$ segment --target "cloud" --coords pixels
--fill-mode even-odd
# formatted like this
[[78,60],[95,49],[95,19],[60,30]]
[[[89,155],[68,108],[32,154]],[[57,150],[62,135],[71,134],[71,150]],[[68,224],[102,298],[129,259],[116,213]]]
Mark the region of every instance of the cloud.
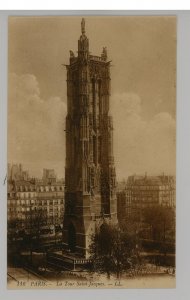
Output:
[[111,100],[111,112],[113,116],[114,129],[114,149],[117,173],[119,178],[123,177],[123,178],[135,173],[142,173],[147,172],[150,174],[157,174],[163,172],[173,174],[175,174],[175,142],[176,126],[175,121],[169,113],[165,112],[161,112],[155,115],[150,120],[143,118],[142,113],[142,103],[140,98],[138,95],[131,93],[124,93],[122,94],[114,94]]
[[42,99],[40,95],[40,88],[36,77],[31,74],[18,75],[14,73],[9,75],[9,93],[8,116],[8,161],[22,162],[24,165],[29,166],[33,173],[36,174],[44,167],[51,167],[53,161],[59,172],[62,176],[64,173],[65,150],[64,139],[64,125],[66,113],[66,104],[58,97],[53,97],[46,99]]
[[[65,133],[66,101],[62,101],[61,97],[51,97],[43,100],[40,94],[40,87],[36,77],[31,74],[18,75],[16,74],[10,74],[9,81],[8,125],[8,160],[11,162],[22,162],[30,171],[34,175],[39,175],[39,171],[46,167],[55,168],[59,176],[64,176],[65,154]],[[111,99],[111,112],[113,116],[114,132],[114,152],[118,179],[126,177],[131,174],[149,172],[147,173],[155,174],[163,172],[172,174],[175,173],[175,136],[176,130],[175,121],[169,113],[165,112],[160,112],[148,120],[143,117],[142,110],[143,105],[140,97],[134,93],[114,94]]]
[[[122,115],[131,115],[140,114],[141,110],[141,100],[139,96],[133,93],[127,93],[129,94],[123,93],[119,94],[115,94],[113,98],[112,97],[113,107],[111,107],[115,110],[119,109],[118,110],[118,113],[120,113],[122,117]],[[119,108],[122,107],[122,109]]]

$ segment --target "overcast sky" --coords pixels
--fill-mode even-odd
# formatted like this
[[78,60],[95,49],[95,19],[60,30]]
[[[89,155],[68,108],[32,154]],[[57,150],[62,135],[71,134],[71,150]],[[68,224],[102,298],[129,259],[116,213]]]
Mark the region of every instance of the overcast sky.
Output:
[[[86,23],[86,31],[90,44],[90,52],[95,55],[100,55],[104,45],[108,50],[108,59],[112,60],[111,75],[112,82],[111,109],[114,125],[114,150],[117,178],[121,179],[135,173],[159,174],[163,172],[167,174],[175,174],[175,140],[176,124],[175,120],[176,106],[176,21],[175,17],[85,17]],[[69,50],[77,51],[77,42],[80,35],[80,27],[81,17],[10,17],[9,22],[9,92],[8,115],[8,162],[20,162],[29,170],[31,175],[40,176],[43,168],[54,168],[59,176],[64,176],[65,154],[65,140],[66,92],[66,71],[62,64],[67,64],[69,60]]]

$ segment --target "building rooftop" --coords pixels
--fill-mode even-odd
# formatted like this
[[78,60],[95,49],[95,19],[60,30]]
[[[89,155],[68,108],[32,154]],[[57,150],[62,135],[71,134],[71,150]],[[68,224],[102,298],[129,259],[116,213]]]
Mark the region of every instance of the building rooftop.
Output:
[[143,175],[145,176],[139,175],[132,175],[134,176],[129,176],[127,181],[127,185],[154,185],[158,186],[168,184],[174,183],[175,181],[175,180],[174,176],[160,175],[162,176],[151,176]]

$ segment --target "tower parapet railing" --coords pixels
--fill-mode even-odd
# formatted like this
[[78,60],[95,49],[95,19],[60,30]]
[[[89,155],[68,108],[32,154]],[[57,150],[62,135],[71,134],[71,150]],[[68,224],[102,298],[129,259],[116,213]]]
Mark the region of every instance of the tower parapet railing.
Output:
[[89,56],[90,58],[90,60],[101,61],[99,62],[103,62],[105,61],[101,58],[103,57],[91,55]]

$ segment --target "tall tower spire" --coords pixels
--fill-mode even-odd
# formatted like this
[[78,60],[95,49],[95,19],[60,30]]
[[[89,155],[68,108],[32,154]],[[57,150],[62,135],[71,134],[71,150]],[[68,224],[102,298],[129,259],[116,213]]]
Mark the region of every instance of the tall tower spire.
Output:
[[78,57],[71,57],[70,63],[67,67],[67,95],[68,99],[67,104],[66,131],[66,156],[65,179],[65,204],[64,227],[64,242],[72,252],[79,252],[87,258],[91,234],[95,233],[95,227],[101,223],[102,216],[117,223],[116,188],[116,183],[113,150],[113,127],[112,118],[109,113],[110,80],[110,64],[107,60],[107,52],[105,47],[101,56],[93,56],[89,54],[89,41],[85,34],[85,22],[82,18],[81,27],[82,34],[78,41]]
[[85,20],[86,19],[82,18],[81,25],[81,32],[84,36],[85,32]]
[[79,40],[78,41],[78,55],[81,60],[82,61],[86,61],[88,60],[89,48],[89,41],[85,34],[85,22],[84,17],[81,22],[81,31],[82,35],[81,35]]

